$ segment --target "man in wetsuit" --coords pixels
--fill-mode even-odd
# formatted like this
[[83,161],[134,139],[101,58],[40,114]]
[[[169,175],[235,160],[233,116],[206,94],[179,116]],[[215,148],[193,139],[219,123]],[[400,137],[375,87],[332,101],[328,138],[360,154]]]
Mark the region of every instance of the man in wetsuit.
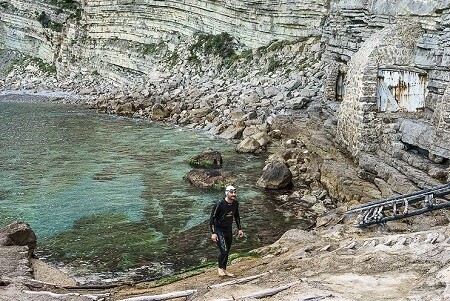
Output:
[[210,219],[210,226],[212,234],[211,237],[212,241],[217,243],[220,253],[218,257],[218,274],[221,276],[228,276],[233,277],[234,275],[226,270],[228,258],[232,242],[232,227],[233,219],[235,220],[238,230],[238,237],[243,237],[244,235],[241,225],[239,213],[239,204],[236,198],[236,189],[232,186],[227,186],[225,190],[225,198],[217,202],[213,208]]

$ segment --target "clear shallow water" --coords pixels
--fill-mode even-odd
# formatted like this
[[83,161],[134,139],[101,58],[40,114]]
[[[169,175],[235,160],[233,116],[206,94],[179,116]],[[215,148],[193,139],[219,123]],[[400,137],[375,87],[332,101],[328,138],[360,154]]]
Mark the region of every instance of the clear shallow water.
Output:
[[278,236],[294,224],[263,191],[254,186],[262,170],[264,158],[235,153],[234,144],[199,132],[164,126],[142,120],[101,115],[78,106],[44,103],[0,103],[0,227],[16,220],[22,220],[30,224],[38,238],[38,256],[65,268],[81,282],[111,279],[148,279],[172,273],[206,261],[215,260],[217,251],[209,239],[208,219],[213,202],[224,196],[222,191],[205,191],[191,187],[183,178],[191,168],[186,162],[189,158],[209,148],[221,151],[224,161],[223,172],[235,176],[241,205],[241,215],[247,238],[235,242],[234,251],[248,251]]

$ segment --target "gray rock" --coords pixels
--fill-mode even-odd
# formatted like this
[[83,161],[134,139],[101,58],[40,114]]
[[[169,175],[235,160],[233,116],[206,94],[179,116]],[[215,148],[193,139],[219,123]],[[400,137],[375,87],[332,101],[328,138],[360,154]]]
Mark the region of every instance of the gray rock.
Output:
[[258,179],[257,184],[262,187],[269,189],[280,189],[286,187],[292,183],[292,174],[288,167],[284,162],[280,161],[274,161],[269,163],[264,167],[262,176]]
[[221,138],[228,139],[238,139],[242,137],[242,134],[245,128],[245,125],[241,123],[237,123],[239,124],[229,126],[224,132],[219,135]]
[[259,142],[255,139],[251,137],[247,137],[238,144],[236,148],[236,151],[242,153],[255,153],[261,146]]
[[189,160],[189,164],[195,167],[208,168],[212,168],[217,169],[222,168],[223,164],[223,160],[220,152],[218,151],[211,150],[207,150],[195,156]]
[[36,236],[34,232],[29,225],[23,222],[15,222],[10,224],[4,228],[0,229],[0,246],[27,246],[29,250],[30,255],[33,253],[36,247]]
[[303,108],[309,103],[309,99],[306,98],[302,96],[298,96],[300,97],[293,98],[289,100],[288,99],[287,105],[288,103],[288,108],[290,108],[294,110],[298,110]]

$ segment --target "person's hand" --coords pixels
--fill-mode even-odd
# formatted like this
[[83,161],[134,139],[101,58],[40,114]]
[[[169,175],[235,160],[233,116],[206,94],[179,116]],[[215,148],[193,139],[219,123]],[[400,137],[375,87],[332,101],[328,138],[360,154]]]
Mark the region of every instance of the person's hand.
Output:
[[218,237],[217,234],[214,233],[211,235],[211,239],[213,242],[217,242],[218,241]]
[[238,232],[237,237],[240,238],[244,237],[244,233],[243,230],[238,230]]

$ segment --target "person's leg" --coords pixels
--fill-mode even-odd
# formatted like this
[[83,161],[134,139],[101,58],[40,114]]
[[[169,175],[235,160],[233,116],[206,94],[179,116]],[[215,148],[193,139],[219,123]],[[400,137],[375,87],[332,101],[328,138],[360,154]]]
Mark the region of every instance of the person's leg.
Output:
[[229,253],[231,248],[232,240],[232,233],[226,233],[222,236],[224,236],[224,241],[226,248],[226,253],[225,255],[223,269],[227,270],[226,269],[226,268],[228,260]]
[[228,233],[224,235],[225,242],[227,251],[226,256],[226,257],[224,260],[225,265],[224,266],[224,272],[226,276],[228,276],[232,277],[235,275],[226,271],[227,261],[228,263],[228,257],[231,249],[232,241],[232,233]]
[[226,269],[226,265],[228,258],[228,249],[226,240],[224,235],[222,231],[217,231],[218,240],[217,241],[217,245],[219,249],[220,252],[218,257],[218,261],[219,275],[223,276],[225,275],[224,270]]

